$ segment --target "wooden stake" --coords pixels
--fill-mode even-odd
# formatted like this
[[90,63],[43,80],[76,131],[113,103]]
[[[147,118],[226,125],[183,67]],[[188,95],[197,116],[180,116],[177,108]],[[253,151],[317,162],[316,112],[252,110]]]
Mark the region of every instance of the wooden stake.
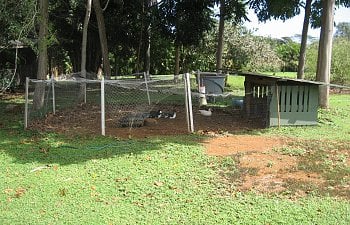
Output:
[[278,123],[278,128],[280,128],[281,122],[280,108],[279,93],[279,89],[277,83],[276,84],[276,95],[277,107]]

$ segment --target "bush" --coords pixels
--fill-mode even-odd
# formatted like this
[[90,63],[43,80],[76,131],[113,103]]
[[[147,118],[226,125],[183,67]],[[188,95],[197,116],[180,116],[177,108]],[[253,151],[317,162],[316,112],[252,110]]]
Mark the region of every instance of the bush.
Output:
[[[334,39],[333,44],[332,56],[331,73],[331,83],[343,84],[350,85],[350,51],[349,53],[350,45],[350,41],[345,38],[339,37]],[[308,79],[314,80],[316,77],[317,64],[318,50],[318,43],[312,43],[308,48],[307,53],[306,64],[306,68],[305,72]]]

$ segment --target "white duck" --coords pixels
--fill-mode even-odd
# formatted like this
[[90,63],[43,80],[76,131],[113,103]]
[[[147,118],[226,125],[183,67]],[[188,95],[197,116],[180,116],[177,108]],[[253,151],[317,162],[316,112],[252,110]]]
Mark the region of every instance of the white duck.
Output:
[[212,110],[210,107],[209,109],[205,110],[207,109],[199,109],[199,112],[202,114],[200,115],[207,116],[211,116],[212,114]]

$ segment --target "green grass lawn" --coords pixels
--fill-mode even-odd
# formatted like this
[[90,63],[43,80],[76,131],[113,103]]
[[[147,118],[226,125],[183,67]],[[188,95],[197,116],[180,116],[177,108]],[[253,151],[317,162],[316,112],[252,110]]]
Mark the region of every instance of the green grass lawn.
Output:
[[[350,224],[350,200],[315,194],[296,199],[278,195],[266,195],[249,192],[239,192],[228,188],[215,168],[225,167],[229,161],[205,155],[201,143],[204,137],[195,135],[153,138],[138,140],[122,140],[106,137],[67,136],[50,133],[23,131],[22,111],[9,113],[4,110],[9,103],[23,105],[23,100],[16,98],[0,100],[0,183],[0,224],[345,224]],[[337,143],[349,142],[350,130],[349,95],[331,95],[331,109],[320,113],[321,125],[312,127],[298,127],[276,128],[251,132],[252,134],[279,135],[298,138],[302,144],[305,138],[315,142],[330,139]],[[319,160],[319,155],[308,155],[308,160]],[[315,165],[305,162],[305,169],[314,169]],[[320,145],[307,145],[314,151]],[[305,151],[293,151],[293,154],[304,154]],[[332,168],[321,165],[320,170]],[[285,149],[286,154],[291,154],[291,149]],[[349,170],[345,167],[344,172],[349,176]]]

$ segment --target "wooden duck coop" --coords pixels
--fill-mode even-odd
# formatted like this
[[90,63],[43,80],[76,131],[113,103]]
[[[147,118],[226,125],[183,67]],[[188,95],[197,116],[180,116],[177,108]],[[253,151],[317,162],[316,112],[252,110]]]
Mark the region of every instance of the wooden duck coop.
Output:
[[316,125],[318,116],[318,105],[319,87],[322,83],[304,80],[292,79],[278,77],[251,73],[241,73],[238,75],[245,76],[245,81],[244,114],[249,119],[261,122],[264,127],[290,125]]

